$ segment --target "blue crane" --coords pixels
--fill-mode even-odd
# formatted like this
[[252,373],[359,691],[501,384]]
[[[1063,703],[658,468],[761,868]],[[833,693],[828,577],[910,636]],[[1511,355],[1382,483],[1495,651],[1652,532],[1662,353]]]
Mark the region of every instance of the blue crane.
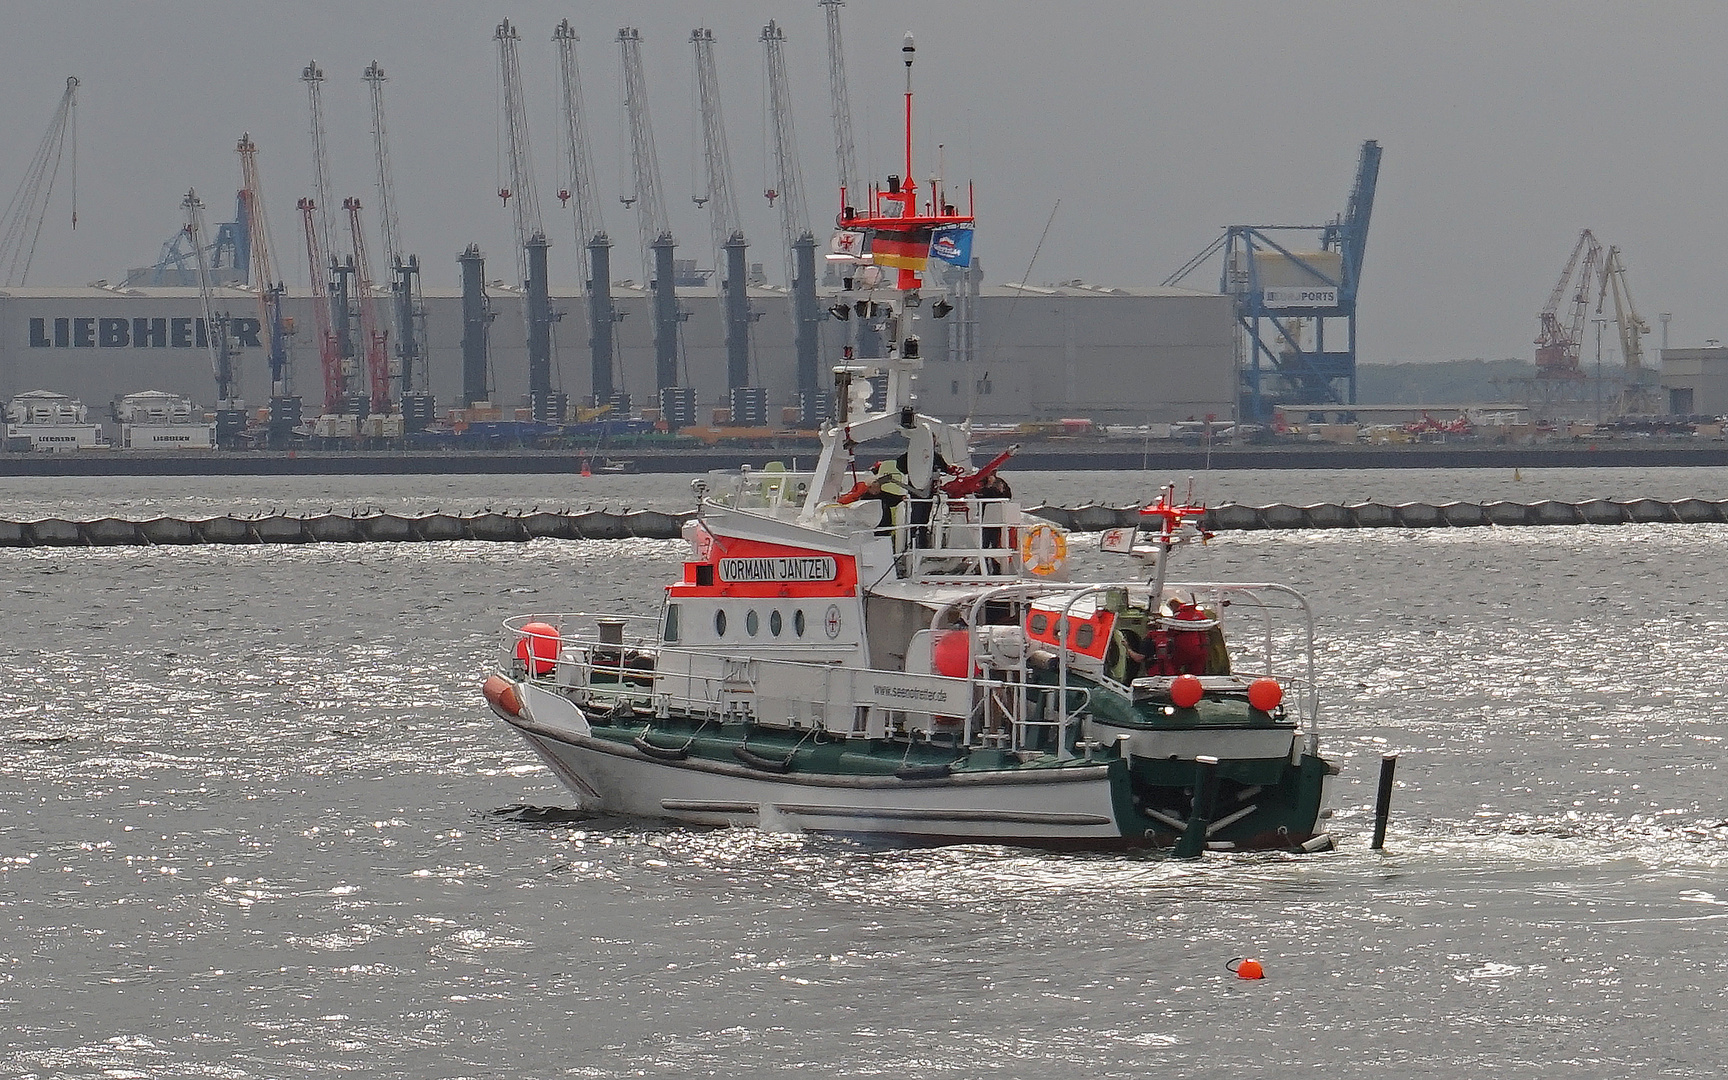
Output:
[[[1173,286],[1217,253],[1224,254],[1219,290],[1234,299],[1234,314],[1245,340],[1240,389],[1241,418],[1265,420],[1277,404],[1352,405],[1357,401],[1357,301],[1382,151],[1377,140],[1362,144],[1355,181],[1344,213],[1325,225],[1234,225],[1163,283]],[[1338,321],[1343,321],[1344,347],[1327,346],[1327,329]],[[1318,245],[1300,243],[1303,234],[1318,234]]]

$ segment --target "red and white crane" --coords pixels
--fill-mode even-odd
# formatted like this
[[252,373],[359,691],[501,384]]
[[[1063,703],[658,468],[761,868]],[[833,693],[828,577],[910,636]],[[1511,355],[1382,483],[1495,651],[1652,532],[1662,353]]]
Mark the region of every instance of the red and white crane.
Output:
[[362,204],[358,198],[351,197],[344,200],[343,207],[347,214],[352,241],[355,272],[355,298],[365,356],[365,366],[368,376],[369,408],[372,415],[383,415],[395,411],[390,396],[390,371],[388,343],[388,332],[380,328],[377,316],[370,262],[361,221]]
[[[1579,365],[1579,353],[1596,273],[1602,259],[1602,248],[1589,229],[1584,229],[1581,233],[1561,276],[1539,316],[1540,327],[1535,355],[1538,379],[1574,379],[1583,377]],[[1563,304],[1568,312],[1564,323],[1561,314]]]
[[323,413],[327,416],[338,414],[341,410],[344,387],[341,350],[334,327],[327,283],[325,276],[328,260],[322,244],[317,223],[317,209],[313,199],[303,197],[298,203],[304,227],[320,361],[324,390]]

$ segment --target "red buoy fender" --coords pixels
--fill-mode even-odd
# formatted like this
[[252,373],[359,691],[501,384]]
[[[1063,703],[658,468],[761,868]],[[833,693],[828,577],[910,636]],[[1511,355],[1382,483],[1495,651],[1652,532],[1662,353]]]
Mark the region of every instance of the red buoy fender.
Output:
[[521,704],[514,685],[511,681],[499,675],[495,674],[487,677],[482,686],[482,694],[489,703],[498,709],[512,716],[519,716]]

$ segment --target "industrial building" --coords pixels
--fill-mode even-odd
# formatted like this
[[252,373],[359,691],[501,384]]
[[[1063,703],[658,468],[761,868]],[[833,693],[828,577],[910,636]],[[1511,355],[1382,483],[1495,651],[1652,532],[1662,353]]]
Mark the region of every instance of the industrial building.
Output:
[[1660,373],[1661,405],[1669,415],[1681,416],[1696,415],[1719,416],[1728,415],[1728,347],[1713,345],[1699,348],[1669,348],[1660,350]]
[[[1074,283],[1055,287],[983,286],[945,319],[935,319],[927,303],[914,325],[926,363],[920,390],[924,406],[935,413],[998,422],[1081,416],[1112,423],[1166,422],[1231,413],[1235,382],[1233,317],[1230,297],[1175,288],[1110,288]],[[197,288],[126,288],[95,285],[75,288],[33,286],[0,289],[0,401],[41,388],[81,399],[106,423],[109,403],[125,394],[154,389],[211,405],[216,389]],[[722,298],[713,289],[680,293],[679,384],[694,387],[702,406],[722,406],[727,400],[728,358]],[[791,296],[783,289],[756,287],[749,291],[751,384],[766,387],[772,406],[794,405],[797,385]],[[528,390],[527,328],[522,290],[494,284],[488,290],[490,399],[504,408],[524,406]],[[617,383],[640,406],[655,405],[656,357],[650,292],[627,282],[615,284]],[[424,295],[427,384],[441,413],[471,404],[462,400],[462,302],[459,290],[428,289]],[[271,391],[257,293],[224,286],[213,293],[213,310],[230,317],[238,352],[239,393],[251,410],[266,405]],[[586,299],[572,291],[552,289],[554,384],[575,403],[591,394]],[[289,338],[291,390],[315,404],[322,396],[311,296],[300,290],[285,297],[284,310],[296,331]],[[859,322],[825,318],[821,329],[823,363],[837,363]]]

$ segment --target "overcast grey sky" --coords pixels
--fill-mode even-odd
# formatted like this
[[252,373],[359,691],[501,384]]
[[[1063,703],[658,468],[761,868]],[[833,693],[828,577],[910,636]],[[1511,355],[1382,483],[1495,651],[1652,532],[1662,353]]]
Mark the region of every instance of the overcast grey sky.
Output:
[[[1361,296],[1364,361],[1530,356],[1538,313],[1581,227],[1622,248],[1633,290],[1647,319],[1672,311],[1674,345],[1728,337],[1722,266],[1728,238],[1723,212],[1726,4],[1274,2],[1201,3],[852,0],[843,10],[860,166],[878,176],[897,170],[899,39],[911,29],[919,42],[918,173],[928,174],[940,140],[951,182],[977,181],[978,249],[990,283],[1021,280],[1054,203],[1062,201],[1030,279],[1155,285],[1231,223],[1321,222],[1343,209],[1361,140],[1379,138],[1385,150]],[[636,275],[635,222],[618,201],[624,164],[618,26],[640,27],[664,186],[682,253],[710,263],[707,222],[690,202],[698,153],[689,30],[713,27],[736,180],[753,254],[778,275],[778,222],[767,202],[760,29],[770,17],[785,25],[803,168],[819,235],[831,224],[835,180],[821,11],[814,0],[482,5],[460,0],[238,2],[234,0],[7,0],[0,50],[0,194],[12,191],[42,135],[67,74],[80,77],[78,231],[70,232],[60,192],[31,270],[31,284],[80,284],[152,262],[178,224],[183,191],[196,186],[216,221],[230,219],[241,132],[258,143],[278,256],[291,283],[306,278],[295,201],[310,190],[312,170],[302,66],[314,57],[323,67],[335,189],[375,204],[367,97],[359,74],[375,58],[385,67],[392,155],[406,249],[420,253],[430,285],[455,286],[457,251],[478,241],[495,277],[513,274],[511,218],[495,193],[507,168],[501,157],[495,24],[506,16],[518,25],[555,284],[578,277],[572,215],[557,212],[559,123],[552,27],[565,16],[575,25],[604,210],[622,277]],[[1216,286],[1212,267],[1195,284]]]

